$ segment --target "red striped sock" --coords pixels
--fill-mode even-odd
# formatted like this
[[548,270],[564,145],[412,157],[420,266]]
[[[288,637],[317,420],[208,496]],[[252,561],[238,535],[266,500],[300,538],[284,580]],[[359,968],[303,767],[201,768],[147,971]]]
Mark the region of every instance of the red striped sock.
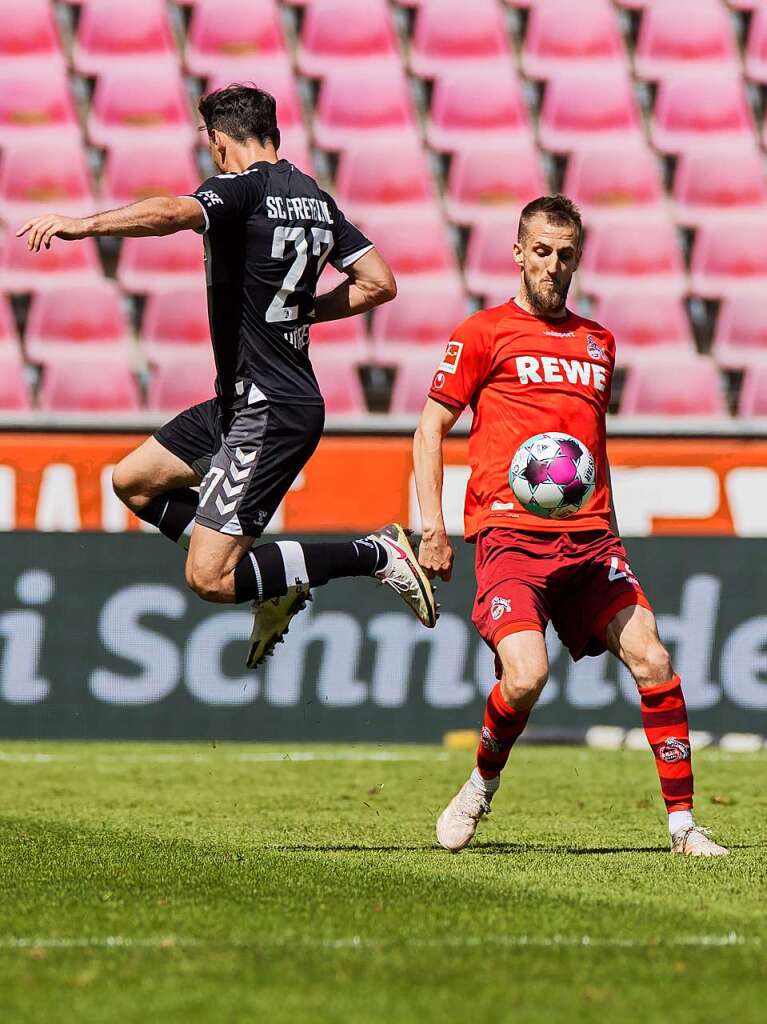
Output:
[[654,754],[662,793],[668,812],[692,809],[693,781],[687,712],[679,676],[675,675],[670,681],[659,686],[640,691],[641,710],[644,730]]
[[509,706],[501,695],[500,684],[496,683],[487,700],[480,741],[477,751],[477,768],[482,777],[488,779],[497,777],[505,766],[512,747],[525,728],[530,714],[530,710],[518,711]]

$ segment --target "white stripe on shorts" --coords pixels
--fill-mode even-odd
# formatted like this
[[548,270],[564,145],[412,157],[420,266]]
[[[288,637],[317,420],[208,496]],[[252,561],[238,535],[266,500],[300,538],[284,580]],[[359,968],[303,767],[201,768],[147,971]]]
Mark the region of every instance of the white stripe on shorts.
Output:
[[300,543],[293,541],[277,542],[283,561],[288,588],[297,584],[310,585],[303,550]]

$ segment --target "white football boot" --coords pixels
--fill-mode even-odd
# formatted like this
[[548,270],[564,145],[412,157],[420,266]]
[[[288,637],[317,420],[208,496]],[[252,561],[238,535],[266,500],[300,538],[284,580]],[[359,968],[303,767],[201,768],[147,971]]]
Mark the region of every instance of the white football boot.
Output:
[[729,855],[729,850],[713,841],[710,837],[711,829],[695,825],[682,827],[671,836],[671,853],[699,857],[717,857]]
[[250,645],[246,663],[248,668],[255,669],[268,657],[272,655],[277,644],[284,642],[284,636],[288,633],[291,620],[295,615],[306,607],[307,602],[313,599],[308,587],[291,586],[286,595],[261,602],[253,602],[252,606],[254,621],[250,639]]
[[494,794],[483,792],[469,780],[467,780],[439,817],[436,826],[437,839],[441,846],[450,852],[458,853],[468,845],[474,836],[481,818],[491,812],[490,803]]
[[386,551],[387,561],[383,568],[375,572],[374,576],[382,584],[390,587],[395,590],[423,624],[432,629],[436,624],[439,614],[439,607],[436,601],[434,588],[419,563],[409,539],[413,531],[407,531],[398,523],[392,523],[367,536],[367,540],[374,541]]

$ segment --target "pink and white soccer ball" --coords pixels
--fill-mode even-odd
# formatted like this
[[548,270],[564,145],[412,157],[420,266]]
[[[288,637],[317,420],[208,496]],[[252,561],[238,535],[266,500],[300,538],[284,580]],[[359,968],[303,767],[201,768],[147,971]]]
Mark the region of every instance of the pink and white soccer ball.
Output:
[[549,432],[533,436],[524,442],[515,453],[509,472],[510,485],[516,497],[525,509],[544,518],[566,518],[581,509],[593,496],[596,480],[595,464],[591,453],[581,441],[565,433]]

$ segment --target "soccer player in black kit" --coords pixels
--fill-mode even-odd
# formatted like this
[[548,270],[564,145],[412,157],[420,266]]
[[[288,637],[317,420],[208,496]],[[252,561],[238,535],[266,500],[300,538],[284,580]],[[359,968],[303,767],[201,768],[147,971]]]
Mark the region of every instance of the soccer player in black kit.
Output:
[[[286,541],[253,545],[317,445],[323,428],[324,407],[308,354],[310,324],[360,314],[396,296],[393,274],[367,238],[345,218],[330,195],[288,161],[277,157],[280,140],[274,97],[250,85],[232,85],[202,98],[199,107],[208,135],[211,156],[220,173],[208,179],[189,197],[147,199],[117,210],[75,219],[52,214],[35,218],[19,229],[33,252],[49,246],[54,236],[68,241],[93,236],[150,236],[190,229],[203,234],[210,326],[217,371],[216,397],[180,413],[117,465],[113,480],[116,493],[136,515],[188,549],[186,575],[189,586],[205,600],[226,603],[254,601],[254,621],[247,665],[256,667],[284,635],[293,616],[304,606],[311,588],[340,577],[371,576],[395,590],[427,627],[436,624],[437,610],[433,591],[401,526],[393,523],[357,541],[302,544]],[[317,281],[327,261],[346,274],[346,281],[324,296],[316,297]]]

